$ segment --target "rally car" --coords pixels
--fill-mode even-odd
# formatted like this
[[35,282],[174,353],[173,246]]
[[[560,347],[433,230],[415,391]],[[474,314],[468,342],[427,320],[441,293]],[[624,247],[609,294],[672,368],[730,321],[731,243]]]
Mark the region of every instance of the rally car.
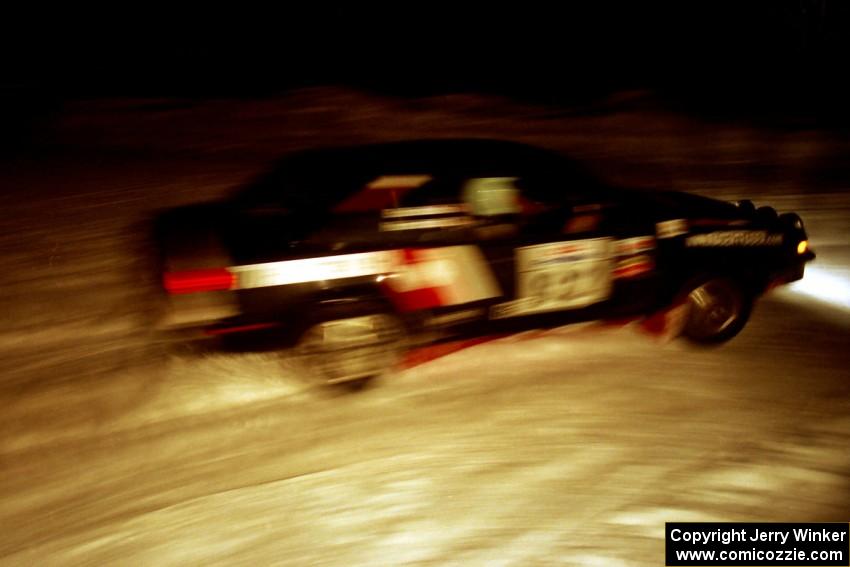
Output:
[[507,141],[470,139],[420,141],[307,151],[284,158],[273,170],[225,201],[195,205],[167,212],[156,220],[163,284],[171,303],[163,327],[203,330],[210,335],[275,331],[282,348],[292,348],[312,362],[311,371],[329,383],[368,379],[391,367],[402,349],[416,341],[506,333],[594,320],[652,317],[678,306],[680,334],[697,343],[719,343],[734,337],[745,325],[754,301],[770,287],[802,278],[805,264],[814,258],[800,217],[747,202],[730,203],[673,191],[637,191],[606,185],[569,159],[552,151]]

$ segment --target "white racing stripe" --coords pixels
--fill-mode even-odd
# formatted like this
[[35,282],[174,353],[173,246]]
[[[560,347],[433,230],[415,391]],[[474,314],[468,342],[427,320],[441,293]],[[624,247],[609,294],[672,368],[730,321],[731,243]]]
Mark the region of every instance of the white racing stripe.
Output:
[[484,257],[476,246],[463,245],[424,249],[379,251],[236,266],[227,269],[236,276],[236,284],[233,289],[251,289],[362,277],[375,276],[378,284],[386,278],[385,282],[393,293],[401,294],[429,290],[436,294],[439,306],[454,305],[500,296],[502,292]]
[[385,274],[394,272],[402,261],[401,252],[392,250],[341,255],[229,267],[229,271],[237,275],[237,284],[235,289],[248,289],[359,277]]

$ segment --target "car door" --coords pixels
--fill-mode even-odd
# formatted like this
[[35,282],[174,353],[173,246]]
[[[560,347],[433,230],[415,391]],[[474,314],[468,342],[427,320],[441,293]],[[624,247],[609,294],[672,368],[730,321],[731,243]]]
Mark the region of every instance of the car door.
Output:
[[[405,238],[409,262],[416,266],[393,284],[396,291],[410,300],[403,304],[410,309],[463,309],[473,303],[484,305],[488,319],[505,328],[554,325],[606,316],[610,306],[618,304],[617,254],[626,250],[644,252],[645,239],[623,239],[614,206],[608,200],[580,194],[549,179],[537,181],[519,175],[494,177],[478,176],[452,180],[437,187],[424,187],[404,200],[401,207],[384,211],[384,228]],[[536,185],[541,183],[548,187],[543,191]]]
[[[602,308],[613,294],[613,255],[615,244],[614,236],[602,220],[601,206],[593,203],[580,204],[569,199],[543,200],[518,179],[520,209],[512,218],[486,219],[478,229],[479,243],[505,292],[505,300],[490,307],[490,319],[508,326],[526,326],[553,325],[600,316]],[[489,225],[513,223],[513,229],[493,231]]]

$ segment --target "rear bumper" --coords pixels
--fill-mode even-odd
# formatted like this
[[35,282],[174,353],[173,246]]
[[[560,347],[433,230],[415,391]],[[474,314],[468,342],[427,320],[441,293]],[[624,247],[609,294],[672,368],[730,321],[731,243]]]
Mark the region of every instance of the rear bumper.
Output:
[[176,331],[210,326],[222,321],[234,318],[240,315],[240,309],[232,293],[228,292],[208,292],[204,293],[177,295],[171,295],[166,298],[167,305],[164,315],[157,321],[156,328],[160,331]]

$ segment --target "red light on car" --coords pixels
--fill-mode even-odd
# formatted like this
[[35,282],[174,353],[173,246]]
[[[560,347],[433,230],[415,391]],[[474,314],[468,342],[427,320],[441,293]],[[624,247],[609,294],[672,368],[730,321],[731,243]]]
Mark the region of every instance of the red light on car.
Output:
[[213,268],[211,269],[200,269],[166,273],[163,277],[163,283],[167,292],[171,294],[180,294],[211,291],[220,291],[234,289],[236,282],[236,275],[232,273],[226,268]]

